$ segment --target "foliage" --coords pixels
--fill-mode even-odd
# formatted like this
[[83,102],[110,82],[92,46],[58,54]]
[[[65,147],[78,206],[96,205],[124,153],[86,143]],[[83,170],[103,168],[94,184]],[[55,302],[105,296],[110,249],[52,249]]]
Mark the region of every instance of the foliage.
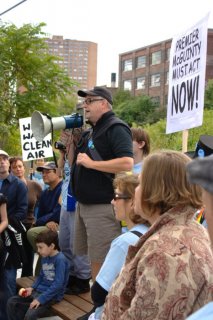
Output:
[[126,90],[121,90],[121,89],[117,91],[113,97],[113,109],[115,109],[115,111],[118,107],[119,109],[119,105],[127,101],[130,101],[134,99],[134,97],[132,96],[130,91]]
[[[66,95],[65,97],[56,99],[55,101],[49,103],[49,108],[51,111],[51,116],[58,116],[69,115],[76,111],[77,100],[77,96],[75,95]],[[50,114],[49,110],[48,113]]]
[[41,28],[46,25],[43,23],[36,25],[26,24],[19,28],[12,24],[0,22],[0,106],[1,110],[0,119],[0,133],[3,138],[0,142],[0,148],[6,147],[8,138],[10,145],[9,150],[13,148],[12,143],[13,139],[12,136],[17,137],[14,133],[18,125],[18,119],[31,116],[32,112],[36,110],[43,112],[47,112],[52,115],[60,115],[61,100],[67,101],[64,105],[68,106],[67,94],[72,95],[74,86],[76,82],[72,81],[63,69],[55,63],[58,58],[47,53],[45,39],[45,35]]
[[[0,134],[1,138],[0,145],[2,146],[1,148],[5,150],[8,154],[12,156],[12,155],[17,156],[21,156],[22,152],[21,151],[21,147],[20,132],[19,128],[16,127],[18,126],[10,126],[10,130],[8,130],[8,126],[0,125]],[[6,132],[4,131],[5,129],[6,131]]]
[[[166,135],[166,119],[159,121],[152,125],[147,124],[143,128],[149,133],[151,142],[151,147],[152,151],[159,149],[168,149],[180,151],[182,150],[182,132],[179,132],[171,134]],[[188,151],[194,151],[197,143],[199,139],[200,135],[206,134],[209,135],[213,135],[213,128],[212,124],[213,114],[213,110],[206,110],[205,108],[204,112],[203,125],[189,130],[188,143]]]
[[205,92],[205,108],[209,109],[213,109],[213,79],[211,79],[210,81],[209,79]]
[[113,99],[114,101],[113,109],[118,117],[122,119],[130,125],[136,122],[138,124],[143,125],[147,123],[155,123],[161,118],[165,117],[165,108],[160,108],[156,104],[150,97],[145,95],[141,95],[134,97],[132,97],[129,91],[125,91],[119,90],[115,95]]
[[74,83],[70,79],[63,69],[55,63],[56,57],[48,54],[45,49],[46,48],[45,39],[40,37],[45,35],[41,29],[45,24],[41,24],[34,26],[27,24],[19,28],[14,25],[2,24],[0,28],[0,94],[1,98],[0,102],[2,113],[1,120],[9,124],[16,122],[20,118],[30,116],[33,111],[37,109],[41,111],[47,110],[50,101],[54,101],[58,97],[63,97],[66,93],[70,92]]

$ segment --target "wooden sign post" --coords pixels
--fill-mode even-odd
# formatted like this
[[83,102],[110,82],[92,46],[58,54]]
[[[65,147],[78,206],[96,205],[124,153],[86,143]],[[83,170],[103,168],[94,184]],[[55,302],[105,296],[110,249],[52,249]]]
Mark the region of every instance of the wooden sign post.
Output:
[[188,148],[188,130],[183,130],[182,133],[182,152],[187,152]]

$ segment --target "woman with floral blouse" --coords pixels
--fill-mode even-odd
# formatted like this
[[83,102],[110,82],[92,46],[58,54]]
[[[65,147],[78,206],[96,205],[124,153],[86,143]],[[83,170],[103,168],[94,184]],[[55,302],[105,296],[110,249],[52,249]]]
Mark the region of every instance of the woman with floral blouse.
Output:
[[184,320],[189,315],[213,299],[213,257],[207,232],[204,227],[192,219],[197,209],[201,208],[202,204],[200,187],[188,183],[186,175],[186,164],[192,160],[180,152],[170,151],[162,151],[148,156],[144,162],[139,185],[136,189],[135,198],[135,211],[151,224],[149,231],[143,235],[135,246],[130,246],[125,264],[120,274],[114,283],[107,297],[101,320],[129,320],[174,320]]

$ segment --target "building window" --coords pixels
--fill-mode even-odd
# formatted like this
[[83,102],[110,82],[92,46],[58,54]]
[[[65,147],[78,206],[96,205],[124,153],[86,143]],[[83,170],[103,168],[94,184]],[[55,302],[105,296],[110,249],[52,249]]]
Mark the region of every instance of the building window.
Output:
[[171,48],[168,48],[166,51],[166,61],[170,61],[170,54]]
[[124,60],[123,63],[123,71],[128,71],[132,70],[132,59],[127,59],[129,60]]
[[155,51],[157,52],[153,52],[151,58],[151,64],[154,65],[162,63],[161,62],[161,51]]
[[145,89],[145,76],[137,78],[136,87],[136,89]]
[[151,87],[156,87],[160,86],[160,74],[155,74],[151,75]]
[[146,67],[146,56],[140,56],[136,58],[136,68],[142,68]]
[[131,91],[132,89],[132,81],[130,80],[124,80],[124,90],[128,90]]

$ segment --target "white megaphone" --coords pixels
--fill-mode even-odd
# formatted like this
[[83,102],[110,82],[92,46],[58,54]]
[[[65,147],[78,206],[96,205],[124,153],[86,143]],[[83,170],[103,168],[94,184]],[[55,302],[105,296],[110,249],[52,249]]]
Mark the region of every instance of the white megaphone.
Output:
[[83,116],[77,113],[76,113],[69,115],[58,117],[53,117],[53,118],[38,111],[34,111],[31,118],[31,126],[32,132],[36,140],[41,141],[43,140],[45,136],[53,130],[58,130],[72,128],[78,128],[82,126],[83,126]]

